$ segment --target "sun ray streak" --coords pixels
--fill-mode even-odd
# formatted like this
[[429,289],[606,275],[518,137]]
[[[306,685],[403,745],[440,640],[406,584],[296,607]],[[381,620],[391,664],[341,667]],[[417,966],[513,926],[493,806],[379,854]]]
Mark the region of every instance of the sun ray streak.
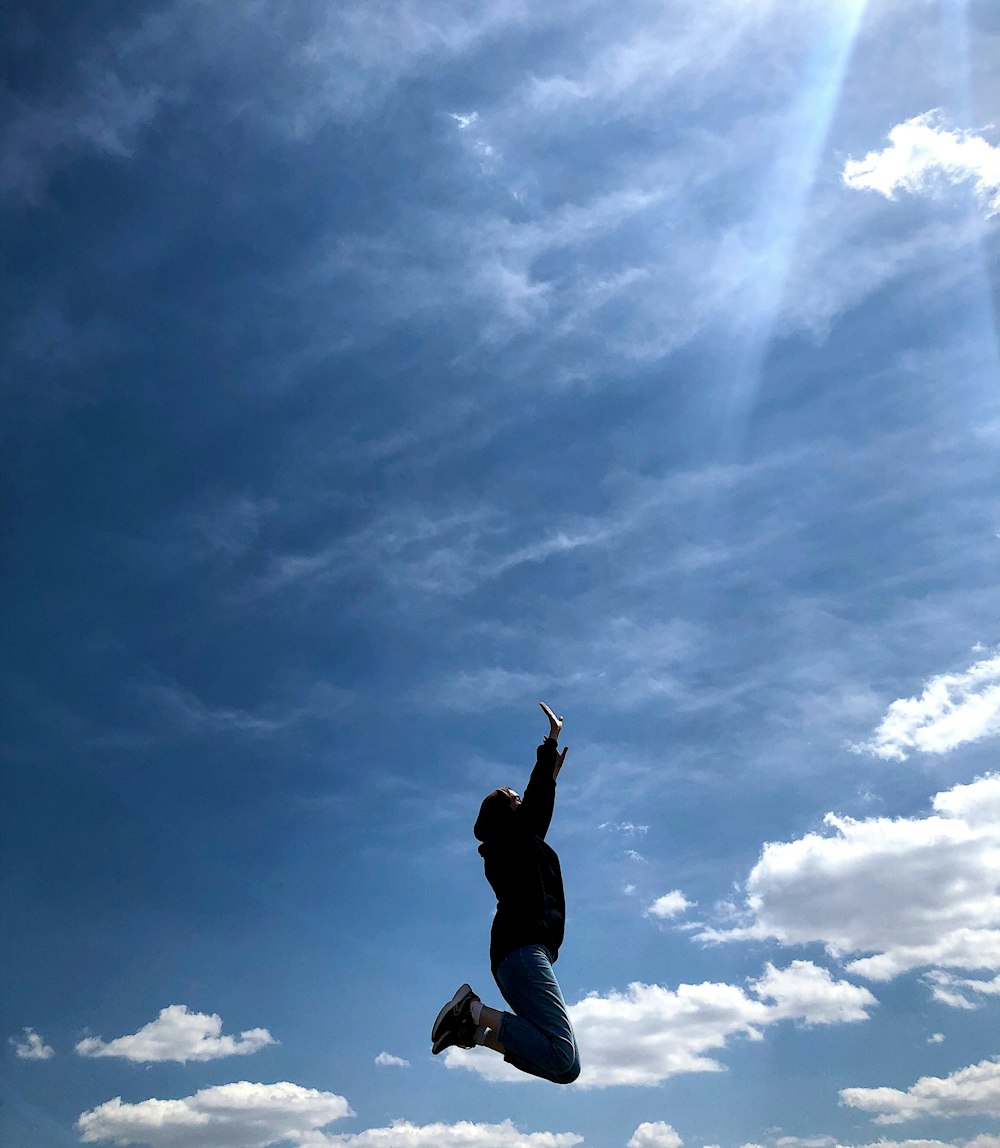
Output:
[[831,5],[823,17],[825,24],[809,60],[799,95],[787,116],[781,148],[762,187],[753,231],[755,278],[744,299],[742,313],[737,317],[736,358],[727,364],[726,417],[721,427],[725,453],[739,455],[746,424],[760,387],[764,361],[771,342],[799,236],[858,35],[869,0],[846,0]]

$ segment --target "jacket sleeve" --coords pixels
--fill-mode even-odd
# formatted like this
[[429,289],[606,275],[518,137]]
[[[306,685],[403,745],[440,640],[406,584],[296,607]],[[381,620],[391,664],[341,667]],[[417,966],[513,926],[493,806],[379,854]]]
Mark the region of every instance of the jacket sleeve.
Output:
[[553,815],[556,784],[554,770],[558,755],[557,742],[552,738],[546,738],[536,751],[536,763],[533,769],[518,812],[531,832],[541,838],[545,837]]

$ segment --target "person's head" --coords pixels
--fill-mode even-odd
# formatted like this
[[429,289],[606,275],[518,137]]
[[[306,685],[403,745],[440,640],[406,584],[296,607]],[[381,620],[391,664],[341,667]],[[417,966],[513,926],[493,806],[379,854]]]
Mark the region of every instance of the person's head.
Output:
[[515,790],[508,787],[504,787],[491,792],[483,801],[474,828],[474,836],[481,841],[485,841],[492,837],[501,835],[509,829],[513,823],[514,814],[522,800]]

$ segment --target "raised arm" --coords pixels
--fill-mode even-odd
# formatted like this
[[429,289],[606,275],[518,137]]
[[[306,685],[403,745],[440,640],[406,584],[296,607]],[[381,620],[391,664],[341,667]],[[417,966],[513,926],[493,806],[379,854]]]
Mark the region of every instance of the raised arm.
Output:
[[536,762],[525,790],[519,813],[531,826],[531,831],[544,839],[553,814],[556,784],[556,779],[565,759],[567,750],[559,751],[557,741],[562,725],[562,717],[557,718],[545,703],[539,703],[550,721],[550,732],[536,750]]
[[[553,747],[557,744],[564,720],[562,716],[557,717],[547,704],[543,702],[538,703],[548,718],[550,729],[546,741],[552,740]],[[553,779],[557,778],[568,751],[568,747],[565,747],[560,754],[556,755],[553,767]]]

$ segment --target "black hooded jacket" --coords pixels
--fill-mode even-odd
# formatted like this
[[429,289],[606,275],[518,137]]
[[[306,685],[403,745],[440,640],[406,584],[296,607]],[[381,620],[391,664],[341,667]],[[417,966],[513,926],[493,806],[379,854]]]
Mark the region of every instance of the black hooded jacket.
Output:
[[556,960],[564,935],[565,899],[558,855],[544,840],[553,814],[556,784],[553,773],[558,756],[556,741],[547,737],[536,751],[536,762],[520,805],[512,810],[509,795],[497,790],[484,800],[474,828],[475,836],[482,842],[478,851],[484,860],[485,874],[497,898],[497,909],[491,932],[490,960],[493,970],[512,952],[525,945],[544,944]]

